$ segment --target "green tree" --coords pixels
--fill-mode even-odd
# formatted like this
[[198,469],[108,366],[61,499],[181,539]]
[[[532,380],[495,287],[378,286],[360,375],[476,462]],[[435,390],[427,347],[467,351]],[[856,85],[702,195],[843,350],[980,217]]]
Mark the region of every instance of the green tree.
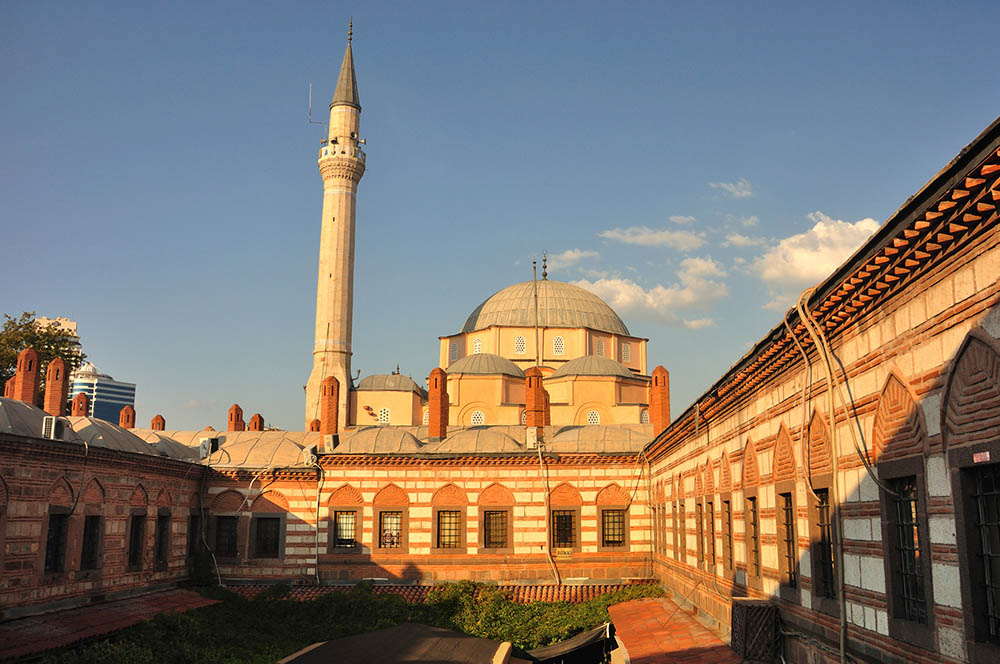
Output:
[[61,357],[66,366],[67,375],[78,368],[87,356],[81,351],[78,337],[58,328],[55,322],[47,326],[38,325],[34,311],[24,313],[15,318],[5,313],[3,326],[0,330],[0,390],[15,373],[18,353],[27,348],[32,348],[38,353],[40,374],[38,400],[37,405],[41,407],[44,393],[45,370],[50,362],[57,357]]

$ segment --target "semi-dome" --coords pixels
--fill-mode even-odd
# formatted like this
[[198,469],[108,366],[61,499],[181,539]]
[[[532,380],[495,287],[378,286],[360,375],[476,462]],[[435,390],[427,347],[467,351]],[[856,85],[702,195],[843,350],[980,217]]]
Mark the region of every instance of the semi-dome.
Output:
[[467,319],[462,332],[467,333],[493,326],[530,327],[535,325],[535,285],[538,293],[538,324],[542,326],[571,328],[584,327],[600,331],[629,336],[628,329],[611,307],[595,294],[580,287],[567,283],[548,280],[522,282],[508,287],[491,296],[476,308]]
[[355,390],[360,391],[372,390],[387,391],[395,391],[414,392],[426,399],[427,395],[426,391],[417,384],[411,377],[396,373],[392,374],[375,374],[362,378]]
[[447,374],[486,375],[507,375],[524,379],[525,374],[519,367],[510,360],[495,354],[485,353],[479,353],[464,357],[450,364],[447,370]]
[[586,355],[569,361],[564,364],[549,377],[551,379],[566,376],[616,376],[626,378],[642,378],[631,371],[624,365],[612,359],[597,355]]

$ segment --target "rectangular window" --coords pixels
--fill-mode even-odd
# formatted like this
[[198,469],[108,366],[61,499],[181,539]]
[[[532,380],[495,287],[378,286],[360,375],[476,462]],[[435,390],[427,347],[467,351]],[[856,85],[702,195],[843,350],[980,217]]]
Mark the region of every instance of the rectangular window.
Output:
[[65,552],[68,518],[68,514],[50,514],[47,533],[44,566],[44,573],[49,574],[62,572]]
[[722,500],[723,516],[723,531],[722,535],[723,541],[723,554],[725,568],[731,570],[733,567],[733,548],[732,519],[731,500]]
[[680,541],[677,505],[675,501],[672,505],[673,544],[673,555],[676,560],[680,560],[680,547],[679,543]]
[[507,511],[485,511],[483,517],[484,539],[484,548],[507,548]]
[[461,512],[456,510],[439,510],[437,513],[437,536],[438,548],[460,548],[461,544]]
[[128,568],[140,568],[142,565],[142,560],[144,547],[146,514],[132,514],[130,521],[130,530],[128,554]]
[[918,529],[917,485],[915,475],[890,480],[887,487],[897,495],[890,495],[892,506],[892,532],[890,533],[893,559],[893,592],[896,596],[896,606],[900,609],[898,617],[921,624],[927,624],[927,608],[925,596],[922,558],[925,553],[922,549]]
[[166,567],[169,555],[170,535],[170,515],[157,515],[155,538],[155,547],[156,565],[159,567]]
[[398,511],[382,511],[379,516],[379,546],[382,548],[400,548],[402,543],[402,512]]
[[187,557],[194,557],[201,549],[201,522],[199,514],[190,514],[188,523]]
[[255,517],[253,521],[254,525],[254,558],[278,558],[280,554],[281,517]]
[[761,576],[759,519],[757,500],[756,496],[746,498],[746,512],[747,544],[748,549],[747,554],[748,575],[757,578]]
[[553,510],[551,515],[552,523],[552,546],[559,548],[571,548],[576,546],[575,517],[575,512],[572,510]]
[[238,517],[234,516],[218,516],[216,519],[216,548],[215,552],[217,556],[225,558],[235,558],[238,554]]
[[679,541],[678,560],[686,562],[687,554],[687,534],[686,511],[685,506],[682,502],[679,509],[679,524],[678,533]]
[[631,362],[630,344],[625,341],[622,345],[622,362],[627,363]]
[[779,538],[780,554],[782,558],[782,573],[781,584],[791,588],[797,587],[797,575],[796,571],[797,557],[797,548],[795,534],[795,520],[794,507],[791,493],[781,493],[779,497]]
[[697,541],[696,547],[698,564],[701,565],[704,563],[704,538],[703,515],[703,508],[701,503],[696,503],[695,510]]
[[625,511],[620,509],[607,509],[602,511],[602,545],[605,547],[625,547]]
[[830,598],[836,598],[834,547],[831,513],[829,497],[829,489],[814,489],[816,496],[816,519],[817,539],[815,549],[816,562],[819,577],[816,589],[816,593],[821,597]]
[[97,568],[101,534],[101,516],[97,515],[89,515],[85,517],[81,555],[80,567],[81,571],[93,570]]
[[352,510],[347,511],[335,511],[334,516],[334,546],[338,548],[353,548],[356,544],[355,538],[356,532],[356,512]]
[[980,623],[983,627],[976,636],[992,644],[1000,644],[1000,463],[971,470],[972,490],[972,512],[974,519],[971,524],[975,531],[970,540],[970,548],[973,554],[972,563],[975,567],[971,572],[978,583],[973,584],[974,604],[984,608]]
[[706,503],[706,517],[708,525],[707,531],[708,541],[707,551],[709,568],[714,570],[716,563],[716,546],[715,531],[714,502],[710,501]]

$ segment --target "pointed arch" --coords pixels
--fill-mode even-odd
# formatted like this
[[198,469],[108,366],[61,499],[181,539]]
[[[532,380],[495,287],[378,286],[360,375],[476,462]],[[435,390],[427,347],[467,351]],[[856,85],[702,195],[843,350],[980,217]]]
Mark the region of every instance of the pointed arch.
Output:
[[921,411],[911,391],[901,377],[894,373],[889,373],[880,395],[873,425],[871,454],[874,458],[870,461],[884,460],[924,453],[926,445],[925,427]]
[[595,501],[596,505],[615,505],[617,506],[630,504],[629,497],[617,483],[611,483],[602,489],[596,496]]
[[719,482],[720,488],[720,492],[729,492],[732,490],[731,471],[731,462],[727,452],[723,451],[720,461],[720,478]]
[[97,478],[92,478],[87,483],[81,495],[81,500],[83,504],[91,505],[96,504],[103,504],[105,500],[105,492],[103,487]]
[[56,480],[50,487],[48,494],[48,503],[51,505],[65,506],[67,507],[73,505],[73,491],[67,479],[63,476]]
[[260,494],[252,503],[251,511],[257,513],[283,513],[289,511],[289,505],[287,500],[280,492],[273,490],[267,490]]
[[465,491],[464,491],[452,483],[443,486],[436,491],[432,498],[432,505],[446,505],[450,506],[467,505],[468,501]]
[[945,448],[960,445],[983,442],[996,437],[995,418],[984,416],[985,412],[997,413],[1000,408],[1000,356],[991,344],[971,333],[964,341],[958,352],[948,379],[942,410],[942,435]]
[[211,510],[221,512],[235,512],[240,510],[244,503],[244,499],[242,495],[236,491],[232,490],[226,490],[215,497],[211,504]]
[[356,488],[349,484],[343,484],[333,492],[327,502],[327,506],[343,505],[343,506],[363,504],[363,497],[360,492]]
[[743,451],[742,460],[742,468],[741,481],[742,487],[753,487],[759,485],[760,475],[756,449],[753,441],[748,438]]
[[703,490],[705,495],[713,495],[715,491],[714,469],[711,460],[707,460],[702,469],[703,485]]
[[133,507],[146,507],[148,504],[148,495],[142,484],[137,484],[133,490],[130,499],[130,505]]
[[695,485],[694,496],[702,496],[704,492],[703,486],[703,481],[702,470],[700,467],[696,467],[694,471],[695,481]]
[[830,436],[826,422],[826,418],[818,408],[814,408],[808,427],[807,450],[808,469],[811,476],[831,473],[833,468]]
[[169,508],[172,504],[171,496],[167,490],[164,488],[159,491],[156,501],[156,506],[159,507]]
[[677,500],[683,499],[685,496],[684,483],[683,473],[677,473],[674,478],[674,499]]
[[404,490],[394,484],[389,484],[380,490],[373,500],[373,505],[409,506],[409,500],[408,496]]
[[796,463],[794,453],[794,449],[790,432],[784,422],[780,423],[774,450],[772,473],[772,481],[775,482],[794,479],[796,471]]
[[515,504],[514,497],[511,491],[502,485],[497,483],[493,483],[479,494],[478,505],[495,506],[511,506]]
[[553,489],[550,495],[550,505],[573,506],[577,506],[582,505],[582,498],[580,492],[570,484],[564,482]]

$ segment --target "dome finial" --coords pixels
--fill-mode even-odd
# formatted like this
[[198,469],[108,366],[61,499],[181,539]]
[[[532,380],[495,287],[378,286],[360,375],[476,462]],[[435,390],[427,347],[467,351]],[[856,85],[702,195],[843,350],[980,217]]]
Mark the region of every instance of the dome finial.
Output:
[[351,43],[353,34],[353,18],[352,16],[349,20],[348,40],[349,44]]
[[547,252],[543,252],[542,271],[542,279],[545,280],[547,279]]

